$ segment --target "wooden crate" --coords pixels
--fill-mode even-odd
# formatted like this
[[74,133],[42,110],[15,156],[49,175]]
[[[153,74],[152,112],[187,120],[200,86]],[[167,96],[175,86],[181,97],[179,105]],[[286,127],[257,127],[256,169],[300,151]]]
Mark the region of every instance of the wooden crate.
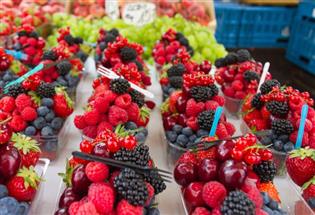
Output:
[[241,0],[241,2],[247,4],[264,5],[297,5],[299,2],[299,0]]

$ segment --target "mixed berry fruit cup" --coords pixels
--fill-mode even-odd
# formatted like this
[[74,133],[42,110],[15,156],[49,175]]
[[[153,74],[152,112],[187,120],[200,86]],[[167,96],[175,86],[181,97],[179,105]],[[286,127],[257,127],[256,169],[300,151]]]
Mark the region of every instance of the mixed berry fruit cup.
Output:
[[225,106],[224,106],[227,111],[233,116],[238,116],[239,114],[239,112],[241,108],[241,106],[243,102],[243,100],[230,97],[229,97],[225,95],[224,96],[225,102]]

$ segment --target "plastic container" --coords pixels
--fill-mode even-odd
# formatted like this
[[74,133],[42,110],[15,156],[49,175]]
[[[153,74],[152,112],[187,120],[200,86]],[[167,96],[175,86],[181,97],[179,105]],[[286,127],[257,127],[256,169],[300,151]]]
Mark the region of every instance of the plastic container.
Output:
[[[38,187],[35,198],[33,200],[30,206],[30,209],[28,214],[38,214],[37,211],[41,201],[45,186],[44,185],[45,182],[41,182]],[[37,163],[35,167],[35,170],[38,175],[43,179],[48,168],[50,162],[48,159],[40,158]]]
[[47,158],[52,161],[56,159],[58,154],[58,151],[62,149],[64,146],[67,139],[66,137],[68,133],[69,133],[71,120],[69,119],[70,118],[66,119],[62,128],[59,132],[58,135],[46,136],[45,137],[40,135],[35,136],[31,136],[40,144],[41,152],[41,157],[43,158]]
[[241,105],[242,107],[243,100],[239,99],[232,98],[227,96],[223,95],[225,100],[225,104],[224,106],[225,108],[230,114],[231,115],[235,117],[238,117],[240,113]]

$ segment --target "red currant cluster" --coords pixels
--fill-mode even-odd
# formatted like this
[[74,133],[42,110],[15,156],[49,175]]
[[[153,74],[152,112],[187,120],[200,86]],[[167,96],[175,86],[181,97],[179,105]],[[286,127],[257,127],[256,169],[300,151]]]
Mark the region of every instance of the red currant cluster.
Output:
[[255,135],[251,134],[248,134],[238,139],[237,140],[231,152],[231,156],[234,160],[239,161],[244,161],[249,165],[253,165],[258,164],[262,161],[268,161],[272,160],[273,156],[271,151],[266,148],[268,147],[258,144],[257,145],[258,140]]
[[188,74],[184,74],[183,77],[183,84],[184,88],[188,89],[192,87],[193,86],[204,86],[213,85],[215,80],[214,79],[211,75],[208,75],[202,72],[194,72],[196,73]]
[[113,29],[109,30],[108,31],[102,28],[102,29],[99,30],[99,37],[98,37],[95,51],[96,53],[96,61],[100,61],[101,62],[103,58],[103,53],[104,51],[107,47],[109,43],[111,43],[115,42],[117,37],[120,36],[119,32],[117,29]]
[[13,57],[10,55],[6,54],[4,49],[0,47],[0,70],[1,72],[6,71],[10,67],[13,60]]
[[161,40],[157,42],[157,43],[154,47],[152,54],[155,61],[158,65],[162,66],[166,63],[170,63],[175,55],[179,52],[183,50],[185,50],[191,55],[193,54],[193,50],[188,41],[182,34],[172,29],[170,29],[165,33],[163,34]]

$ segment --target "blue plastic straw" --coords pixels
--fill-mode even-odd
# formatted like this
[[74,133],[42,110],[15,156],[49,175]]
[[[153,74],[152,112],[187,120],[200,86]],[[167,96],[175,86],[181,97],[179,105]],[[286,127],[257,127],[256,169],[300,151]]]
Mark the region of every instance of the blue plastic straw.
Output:
[[16,84],[23,82],[25,79],[39,71],[44,68],[44,64],[42,63],[41,63],[25,74],[17,79],[9,83],[5,86],[5,89],[10,86]]
[[20,51],[10,50],[5,50],[6,54],[11,55],[16,59],[21,60],[25,60],[27,59],[27,55]]
[[215,136],[216,131],[221,115],[223,111],[223,108],[220,106],[216,109],[214,118],[211,129],[210,130],[209,136],[211,137]]
[[308,105],[304,104],[301,111],[301,116],[300,123],[299,127],[298,134],[295,147],[296,149],[301,148],[302,144],[303,137],[304,133],[305,124],[308,112]]

